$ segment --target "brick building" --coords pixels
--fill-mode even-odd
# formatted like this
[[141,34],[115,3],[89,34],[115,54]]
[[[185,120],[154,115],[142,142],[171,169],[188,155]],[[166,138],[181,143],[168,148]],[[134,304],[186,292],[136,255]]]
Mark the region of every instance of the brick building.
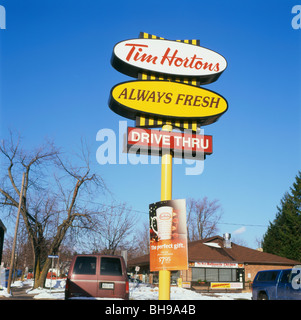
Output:
[[[292,267],[300,262],[289,259],[238,245],[230,241],[230,237],[226,238],[218,236],[214,236],[209,238],[188,243],[188,255],[189,269],[180,271],[172,272],[172,283],[176,284],[178,278],[182,278],[182,281],[192,286],[196,286],[200,283],[204,283],[211,288],[245,289],[247,282],[252,282],[256,274],[259,270],[278,269],[283,269]],[[140,277],[144,277],[152,283],[157,283],[157,274],[149,272],[149,255],[145,255],[129,261],[128,266],[130,272],[136,266],[140,266]]]

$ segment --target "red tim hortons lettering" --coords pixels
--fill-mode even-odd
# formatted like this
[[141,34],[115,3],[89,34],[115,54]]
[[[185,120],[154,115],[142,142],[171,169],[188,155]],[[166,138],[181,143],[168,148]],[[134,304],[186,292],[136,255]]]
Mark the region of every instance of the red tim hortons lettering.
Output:
[[200,57],[199,57],[195,54],[191,57],[179,57],[178,54],[179,50],[175,50],[172,54],[170,54],[171,50],[171,48],[167,48],[160,62],[161,65],[166,64],[170,66],[175,65],[173,66],[180,67],[181,67],[199,70],[202,69],[206,70],[207,68],[208,70],[218,72],[219,70],[219,62],[214,65],[215,64],[202,61],[204,59]]
[[[132,47],[129,52],[127,56],[126,55],[126,60],[129,61],[133,57],[133,60],[136,61],[140,60],[143,62],[145,61],[149,63],[151,62],[154,64],[156,64],[157,56],[148,55],[145,53],[144,53],[140,55],[143,51],[142,47],[144,47],[148,48],[148,45],[136,44],[125,44],[125,46],[129,46]],[[138,49],[135,51],[136,47],[138,47]],[[133,56],[133,53],[135,55]]]

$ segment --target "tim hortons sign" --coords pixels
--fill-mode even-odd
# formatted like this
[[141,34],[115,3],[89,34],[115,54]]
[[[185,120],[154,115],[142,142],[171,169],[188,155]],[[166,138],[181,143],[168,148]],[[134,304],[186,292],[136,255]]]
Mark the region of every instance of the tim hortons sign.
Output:
[[195,86],[177,82],[165,81],[145,80],[139,81],[135,81],[125,82],[117,85],[112,88],[109,103],[110,108],[118,114],[133,120],[138,116],[146,115],[152,117],[157,117],[161,119],[171,120],[196,121],[202,125],[207,125],[216,121],[221,115],[227,111],[228,105],[226,100],[220,95],[212,91]]
[[213,151],[212,140],[212,136],[207,135],[193,134],[174,132],[170,132],[146,129],[129,127],[127,131],[127,141],[126,145],[127,149],[126,152],[150,155],[161,155],[163,150],[168,150],[172,151],[174,157],[189,159],[198,159],[203,160],[206,155],[210,155]]
[[203,47],[194,45],[187,43],[175,41],[158,39],[131,39],[117,43],[114,48],[111,63],[115,69],[129,76],[137,78],[139,73],[145,72],[156,76],[165,75],[176,78],[194,80],[200,81],[200,84],[207,84],[217,80],[227,66],[226,59],[221,55],[213,51]]

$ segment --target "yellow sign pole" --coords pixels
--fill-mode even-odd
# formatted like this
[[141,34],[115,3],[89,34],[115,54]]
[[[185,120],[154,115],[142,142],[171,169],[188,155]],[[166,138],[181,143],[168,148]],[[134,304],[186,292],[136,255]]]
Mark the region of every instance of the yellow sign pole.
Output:
[[[170,151],[164,151],[163,149],[162,153],[161,176],[161,201],[172,200],[172,155]],[[170,300],[170,270],[159,270],[159,300]],[[172,131],[172,125],[167,124],[162,127],[162,131]]]

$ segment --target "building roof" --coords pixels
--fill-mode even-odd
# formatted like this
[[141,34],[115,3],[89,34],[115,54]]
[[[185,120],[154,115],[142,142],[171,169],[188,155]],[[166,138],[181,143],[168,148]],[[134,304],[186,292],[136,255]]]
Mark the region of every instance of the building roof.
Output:
[[[290,266],[300,264],[300,262],[282,257],[272,254],[256,250],[235,244],[236,243],[231,242],[231,248],[225,248],[223,243],[224,239],[219,236],[212,237],[188,243],[188,262],[234,262],[248,264],[256,264],[279,265],[286,265]],[[149,264],[149,255],[145,255],[128,261],[128,266],[133,266],[137,265],[141,266],[145,266]]]
[[[188,247],[189,261],[220,262],[233,262],[244,263],[261,264],[265,264],[294,265],[300,262],[293,260],[287,258],[264,252],[241,246],[231,242],[231,248],[225,248],[223,242],[223,238],[219,236],[215,236],[213,237],[188,243]],[[220,249],[214,246],[209,246],[213,243],[219,245]]]

